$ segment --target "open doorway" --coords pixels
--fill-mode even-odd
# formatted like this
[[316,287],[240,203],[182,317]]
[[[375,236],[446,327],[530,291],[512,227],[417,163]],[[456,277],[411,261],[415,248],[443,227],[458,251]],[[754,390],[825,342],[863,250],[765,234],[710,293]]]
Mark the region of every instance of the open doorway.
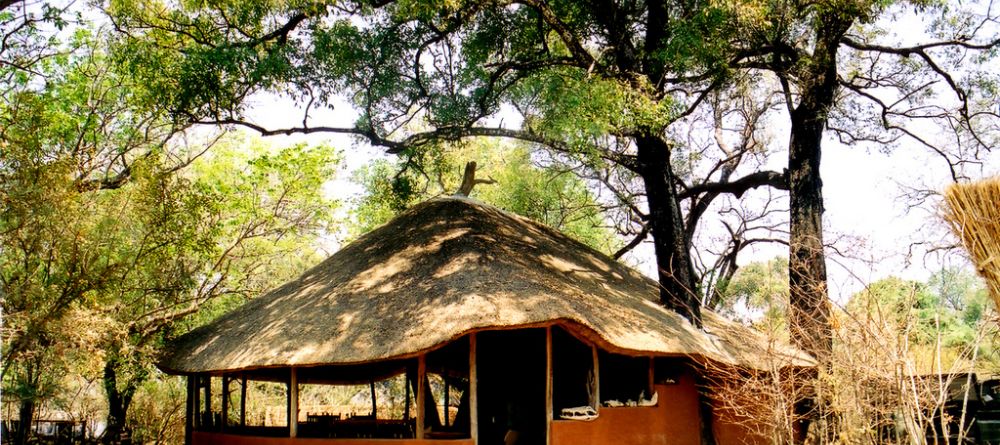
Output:
[[546,441],[546,335],[544,329],[525,329],[521,330],[481,332],[477,336],[478,411],[479,438],[481,445],[505,445],[505,437],[510,433],[513,445],[544,445]]

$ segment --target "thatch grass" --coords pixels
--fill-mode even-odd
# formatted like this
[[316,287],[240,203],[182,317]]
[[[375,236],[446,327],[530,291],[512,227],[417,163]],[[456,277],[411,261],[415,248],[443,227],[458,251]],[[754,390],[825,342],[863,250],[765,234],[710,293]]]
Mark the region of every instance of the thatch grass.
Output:
[[1000,176],[972,183],[951,185],[945,192],[945,209],[944,216],[954,232],[960,239],[975,265],[978,273],[985,279],[994,302],[1000,309]]
[[658,304],[657,283],[606,256],[546,226],[466,198],[446,198],[422,203],[350,244],[298,278],[173,341],[159,364],[161,369],[175,373],[230,371],[272,367],[367,363],[404,358],[437,348],[470,332],[558,324],[610,351],[645,356],[691,356],[722,363],[766,369],[764,361],[776,358],[797,366],[813,366],[813,358],[785,344],[774,344],[760,334],[706,310],[703,317],[708,332],[698,329],[677,314]]

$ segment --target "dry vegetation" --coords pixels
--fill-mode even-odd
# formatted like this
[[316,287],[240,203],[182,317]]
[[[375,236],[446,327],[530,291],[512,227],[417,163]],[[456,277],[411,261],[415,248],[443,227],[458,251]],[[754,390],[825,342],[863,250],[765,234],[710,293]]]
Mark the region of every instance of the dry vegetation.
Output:
[[[790,367],[778,354],[773,355],[767,371],[750,372],[729,367],[715,367],[709,386],[718,404],[717,414],[737,418],[746,430],[775,444],[805,443],[810,444],[911,444],[970,443],[972,416],[966,408],[977,395],[971,381],[974,373],[981,379],[996,375],[997,364],[990,344],[997,334],[996,322],[991,312],[984,316],[971,342],[962,346],[947,345],[945,339],[947,332],[938,324],[930,339],[915,340],[914,332],[927,327],[913,312],[904,313],[871,296],[872,292],[866,291],[855,297],[854,303],[837,311],[833,356],[828,365],[817,372]],[[774,330],[771,334],[777,341],[786,334]],[[908,304],[917,297],[910,294]]]

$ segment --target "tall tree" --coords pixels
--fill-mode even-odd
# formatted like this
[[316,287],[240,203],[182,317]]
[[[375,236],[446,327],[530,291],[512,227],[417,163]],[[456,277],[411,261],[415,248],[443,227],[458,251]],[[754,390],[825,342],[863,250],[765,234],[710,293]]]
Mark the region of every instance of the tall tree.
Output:
[[[38,34],[41,21],[33,21],[31,11],[21,11],[24,27],[8,31],[2,73],[7,80],[0,104],[0,216],[0,280],[5,321],[0,371],[4,383],[20,404],[17,441],[25,442],[37,403],[54,383],[45,375],[62,368],[67,344],[60,336],[67,316],[79,309],[87,310],[123,265],[115,261],[125,248],[106,229],[117,227],[116,216],[93,191],[121,188],[135,167],[159,161],[165,170],[180,168],[198,155],[180,147],[166,155],[161,149],[177,128],[154,109],[142,114],[126,93],[131,84],[110,72],[97,39],[84,27],[75,31],[64,45],[54,37]],[[43,39],[50,47],[28,44]]]
[[[722,194],[740,195],[762,185],[790,190],[790,270],[792,339],[821,359],[829,356],[831,342],[822,221],[823,201],[820,163],[824,133],[831,129],[845,141],[894,141],[905,135],[942,152],[952,168],[957,161],[919,132],[927,127],[912,122],[938,122],[951,129],[965,155],[990,146],[982,131],[995,127],[996,111],[986,108],[993,78],[980,68],[998,42],[989,38],[996,24],[988,5],[969,5],[982,10],[978,15],[947,5],[901,2],[668,2],[659,0],[585,3],[557,0],[433,2],[402,1],[263,6],[254,3],[184,6],[170,10],[143,7],[142,2],[115,0],[107,9],[124,38],[119,52],[127,71],[149,83],[157,96],[168,98],[179,121],[247,126],[264,134],[327,132],[353,134],[411,160],[437,142],[476,136],[508,137],[528,141],[585,162],[594,173],[613,165],[637,177],[647,207],[636,209],[655,246],[662,302],[699,324],[700,297],[689,243],[707,206]],[[716,91],[763,74],[775,81],[754,82],[754,87],[779,90],[791,125],[787,173],[737,167],[744,156],[735,153],[704,177],[688,177],[681,169],[693,147],[672,129],[707,106]],[[301,125],[279,129],[246,119],[247,98],[259,92],[286,92],[305,108]],[[924,45],[899,44],[881,31],[879,19],[904,13],[914,7],[918,18],[941,12]],[[338,95],[350,99],[360,115],[353,126],[322,126],[309,117],[313,106],[331,106]],[[519,114],[519,126],[496,125],[506,110]],[[933,93],[949,90],[958,101],[939,100]],[[975,64],[958,67],[971,57]]]
[[772,332],[784,337],[779,331],[787,331],[788,297],[789,290],[788,281],[788,260],[782,257],[777,257],[765,262],[753,262],[739,269],[731,279],[721,282],[717,291],[719,298],[715,301],[717,305],[713,308],[726,315],[760,327],[765,331]]
[[[941,156],[955,181],[962,177],[961,167],[995,145],[998,116],[992,99],[997,83],[993,59],[1000,40],[996,38],[996,12],[987,4],[964,4],[917,2],[844,2],[834,0],[815,3],[736,3],[736,32],[744,38],[734,42],[747,57],[745,69],[771,73],[783,92],[791,126],[788,155],[789,186],[791,199],[790,284],[792,338],[819,358],[829,357],[832,343],[823,236],[823,195],[820,171],[824,137],[829,131],[845,143],[873,143],[883,151],[907,142]],[[913,45],[912,41],[921,19],[929,25]],[[889,31],[903,23],[912,27],[896,35]]]
[[[259,150],[253,159],[236,159],[232,153],[214,153],[211,170],[194,163],[216,144],[211,135],[184,135],[156,104],[136,94],[143,87],[111,71],[102,37],[81,21],[70,34],[47,35],[37,28],[58,18],[37,18],[27,9],[18,17],[1,10],[0,21],[24,25],[5,31],[2,74],[6,80],[0,108],[0,300],[5,319],[0,367],[5,402],[19,405],[17,442],[27,442],[33,417],[40,404],[61,389],[62,377],[77,360],[104,360],[104,376],[109,406],[108,439],[116,435],[124,424],[132,392],[143,379],[161,339],[182,330],[187,319],[215,297],[252,292],[273,283],[260,277],[276,278],[282,275],[252,273],[281,251],[306,244],[330,217],[330,204],[319,191],[336,160],[330,149],[297,147],[269,154]],[[19,1],[20,8],[36,7]],[[57,13],[45,7],[46,16]]]
[[322,185],[334,177],[336,159],[328,147],[295,146],[270,151],[263,145],[239,138],[227,138],[214,147],[211,155],[199,159],[183,172],[136,176],[130,184],[118,190],[105,192],[103,196],[118,208],[119,242],[127,247],[121,260],[130,266],[116,274],[101,295],[106,304],[99,308],[109,324],[100,346],[104,354],[103,379],[109,411],[105,442],[117,442],[126,428],[130,405],[137,390],[151,374],[154,361],[165,341],[300,273],[312,260],[317,237],[329,227],[335,203],[323,196]]

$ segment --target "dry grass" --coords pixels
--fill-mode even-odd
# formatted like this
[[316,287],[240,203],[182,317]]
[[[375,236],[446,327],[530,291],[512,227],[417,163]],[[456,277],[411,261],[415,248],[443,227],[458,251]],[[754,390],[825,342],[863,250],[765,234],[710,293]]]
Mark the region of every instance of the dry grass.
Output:
[[[792,367],[779,356],[772,357],[769,368],[753,370],[709,364],[706,374],[708,393],[712,395],[717,415],[739,426],[751,439],[747,443],[838,445],[940,445],[971,438],[973,411],[966,410],[976,396],[970,383],[972,372],[980,379],[996,374],[991,355],[980,353],[992,350],[991,339],[997,338],[996,326],[993,321],[981,323],[968,344],[949,346],[944,343],[947,331],[937,326],[930,339],[915,341],[911,334],[925,322],[915,311],[898,309],[911,308],[917,296],[915,287],[899,306],[881,299],[878,294],[866,292],[854,297],[866,299],[860,304],[836,310],[833,350],[828,363],[817,368]],[[938,415],[944,407],[949,407],[944,416]]]
[[985,279],[989,288],[991,297],[996,305],[1000,309],[1000,176],[972,183],[951,185],[945,192],[945,206],[944,217],[964,245],[975,265],[978,273]]

